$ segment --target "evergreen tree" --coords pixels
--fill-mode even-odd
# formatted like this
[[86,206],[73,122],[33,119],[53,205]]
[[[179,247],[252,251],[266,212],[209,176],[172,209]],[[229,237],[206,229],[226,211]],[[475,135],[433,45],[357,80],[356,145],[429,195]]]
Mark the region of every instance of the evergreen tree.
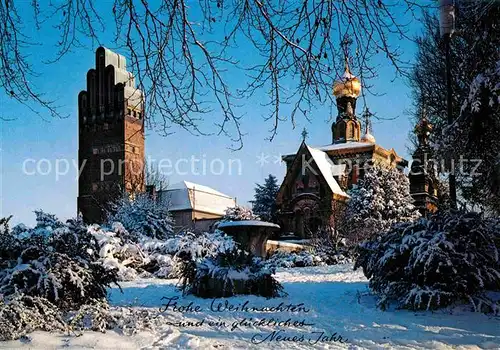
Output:
[[365,175],[353,189],[349,191],[350,198],[347,204],[344,229],[346,236],[350,243],[358,243],[364,240],[369,239],[387,230],[395,223],[411,221],[417,219],[420,215],[412,203],[413,201],[409,191],[409,181],[406,175],[394,168],[389,169],[376,165],[371,166],[365,166]]
[[[430,140],[435,146],[435,157],[441,159],[454,158],[456,166],[456,175],[459,198],[465,200],[470,207],[499,213],[500,179],[498,139],[500,133],[498,93],[497,83],[499,78],[498,70],[500,59],[500,4],[496,2],[488,2],[472,0],[456,2],[456,31],[451,40],[451,57],[452,99],[453,116],[456,121],[452,127],[448,127],[446,98],[447,92],[445,73],[446,69],[444,41],[439,32],[439,20],[436,13],[425,13],[424,18],[424,32],[416,40],[418,47],[415,64],[409,81],[415,102],[416,117],[420,118],[420,109],[425,108],[427,117],[435,128]],[[460,159],[464,159],[468,162],[460,164]],[[480,164],[471,160],[481,160]]]
[[265,179],[265,184],[256,184],[255,191],[254,200],[250,202],[253,204],[253,212],[259,216],[263,220],[272,222],[276,222],[277,219],[276,214],[276,204],[275,200],[279,190],[279,186],[277,182],[277,178],[271,174]]
[[127,195],[110,204],[111,209],[108,213],[108,226],[111,227],[114,222],[121,222],[127,231],[133,236],[145,236],[160,239],[166,239],[173,236],[173,221],[170,215],[167,207],[164,203],[157,201],[146,193],[142,193],[133,198]]

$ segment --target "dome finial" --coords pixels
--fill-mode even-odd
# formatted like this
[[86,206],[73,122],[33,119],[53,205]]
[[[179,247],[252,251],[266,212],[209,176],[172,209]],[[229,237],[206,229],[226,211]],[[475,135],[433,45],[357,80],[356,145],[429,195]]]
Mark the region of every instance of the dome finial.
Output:
[[364,120],[365,132],[362,138],[361,137],[361,142],[371,143],[375,143],[376,141],[375,137],[371,134],[371,117],[374,115],[369,111],[368,107],[365,107],[365,109],[363,113]]
[[360,95],[361,89],[361,83],[359,79],[351,73],[349,65],[349,53],[348,46],[353,42],[346,33],[341,43],[344,53],[344,72],[340,79],[335,81],[333,89],[333,93],[336,98],[345,97],[351,97],[356,98]]

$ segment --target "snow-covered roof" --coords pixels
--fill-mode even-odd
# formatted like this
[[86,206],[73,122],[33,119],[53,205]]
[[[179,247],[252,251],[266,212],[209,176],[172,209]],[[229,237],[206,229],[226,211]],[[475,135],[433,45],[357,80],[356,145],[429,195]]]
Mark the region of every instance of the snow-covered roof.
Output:
[[[344,149],[366,148],[373,148],[374,144],[373,143],[363,142],[345,142],[347,143],[327,144],[329,145],[319,146],[314,146],[314,148],[323,151],[346,150]],[[283,157],[291,157],[297,155],[295,154],[288,154]]]
[[229,198],[231,198],[231,197],[216,190],[210,187],[198,184],[193,183],[188,181],[182,181],[175,184],[171,185],[168,186],[168,190],[188,189],[192,190],[196,189],[196,191],[199,191],[208,193]]
[[183,181],[169,186],[166,191],[161,191],[160,195],[160,199],[169,203],[169,211],[194,210],[223,216],[227,208],[234,207],[236,204],[235,199],[212,188],[207,186],[201,185],[186,181]]
[[345,143],[331,144],[323,146],[317,147],[316,148],[322,151],[329,151],[346,149],[355,148],[371,147],[375,146],[371,143],[363,142],[347,142]]
[[308,146],[307,147],[317,166],[319,170],[328,184],[333,193],[346,197],[349,196],[343,191],[334,177],[334,173],[338,175],[339,166],[334,164],[327,154],[321,150]]

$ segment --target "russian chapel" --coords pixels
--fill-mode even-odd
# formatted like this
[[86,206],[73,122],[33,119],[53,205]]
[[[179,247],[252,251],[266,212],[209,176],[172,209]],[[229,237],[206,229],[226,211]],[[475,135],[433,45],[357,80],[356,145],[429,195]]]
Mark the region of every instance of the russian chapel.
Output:
[[309,237],[321,227],[327,226],[334,227],[343,210],[345,203],[348,198],[347,190],[357,183],[364,175],[363,168],[366,162],[376,163],[388,167],[396,167],[402,170],[408,165],[407,161],[401,157],[392,149],[386,149],[376,143],[375,137],[371,134],[368,111],[364,115],[364,134],[356,110],[357,100],[363,90],[360,80],[352,74],[346,59],[345,72],[333,85],[333,94],[336,100],[337,110],[337,115],[331,127],[331,143],[319,147],[307,145],[304,139],[296,153],[283,156],[283,160],[286,164],[287,170],[276,200],[281,226],[285,233],[292,232],[301,237]]

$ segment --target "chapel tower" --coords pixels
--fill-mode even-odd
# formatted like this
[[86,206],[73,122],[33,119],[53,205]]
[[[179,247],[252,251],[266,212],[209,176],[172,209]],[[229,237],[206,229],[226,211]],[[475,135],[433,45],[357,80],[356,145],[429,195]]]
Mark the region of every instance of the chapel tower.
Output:
[[82,214],[85,222],[92,223],[101,223],[105,218],[105,210],[109,202],[115,199],[125,191],[131,194],[144,191],[144,116],[143,95],[141,91],[136,88],[134,76],[126,70],[126,61],[124,57],[103,47],[99,47],[96,51],[96,66],[87,72],[87,89],[78,94],[79,146],[78,152],[80,173],[78,187],[78,212]]
[[338,113],[336,120],[332,125],[332,144],[356,141],[360,141],[361,125],[355,114],[357,97],[359,97],[361,90],[361,83],[359,79],[350,72],[349,66],[346,57],[345,71],[342,77],[334,83],[333,93],[336,98]]

